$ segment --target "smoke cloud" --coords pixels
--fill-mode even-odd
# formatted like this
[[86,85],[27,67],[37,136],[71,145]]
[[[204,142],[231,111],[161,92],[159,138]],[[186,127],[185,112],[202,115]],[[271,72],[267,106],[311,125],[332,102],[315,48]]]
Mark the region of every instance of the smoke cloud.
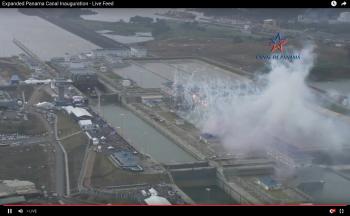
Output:
[[330,146],[334,149],[340,149],[349,139],[349,122],[342,121],[332,115],[325,114],[317,104],[319,99],[306,84],[305,80],[315,62],[314,46],[308,45],[299,52],[302,59],[290,61],[271,60],[269,64],[270,69],[269,73],[256,77],[255,81],[246,82],[235,79],[208,79],[208,77],[201,79],[190,77],[177,78],[175,82],[184,86],[184,100],[192,106],[192,110],[180,113],[180,114],[200,128],[202,132],[217,135],[226,149],[233,152],[244,152],[263,149],[272,142],[284,142],[303,147],[307,146],[324,147]]

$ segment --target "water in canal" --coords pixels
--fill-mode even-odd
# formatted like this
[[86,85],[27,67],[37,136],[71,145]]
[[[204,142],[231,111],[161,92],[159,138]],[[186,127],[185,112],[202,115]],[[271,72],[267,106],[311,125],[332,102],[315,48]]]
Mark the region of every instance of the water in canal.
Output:
[[205,187],[201,186],[199,187],[180,187],[186,194],[192,198],[195,203],[200,204],[236,204],[238,203],[234,200],[222,190],[217,186],[211,186]]
[[[130,141],[136,148],[152,156],[156,160],[161,163],[184,162],[192,162],[197,160],[175,144],[151,126],[128,110],[115,104],[103,104],[101,107],[101,111],[104,118]],[[234,200],[217,186],[210,186],[206,187],[185,187],[181,189],[197,203],[228,204],[236,203]]]
[[113,104],[105,104],[101,106],[101,111],[104,118],[114,127],[127,138],[129,142],[141,151],[150,155],[157,161],[161,163],[186,162],[192,162],[197,160],[188,153],[179,147],[151,126],[135,115],[131,112],[124,108]]
[[[347,179],[330,170],[317,167],[310,167],[298,173],[299,179],[300,182],[314,180],[323,180],[324,182],[323,188],[316,190],[310,191],[302,189],[304,192],[313,197],[315,203],[324,203],[328,204],[339,203],[350,203],[350,183],[349,179]],[[343,171],[338,171],[341,172]]]

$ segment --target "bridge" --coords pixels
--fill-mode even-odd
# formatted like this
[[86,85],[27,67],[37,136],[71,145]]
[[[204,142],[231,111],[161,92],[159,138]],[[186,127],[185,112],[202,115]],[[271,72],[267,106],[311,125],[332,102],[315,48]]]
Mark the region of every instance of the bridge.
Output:
[[55,70],[44,62],[44,61],[41,60],[39,56],[38,56],[27,47],[20,41],[15,38],[13,38],[13,43],[18,46],[21,50],[35,62],[42,67],[42,68],[47,70],[50,74],[55,76],[57,74]]

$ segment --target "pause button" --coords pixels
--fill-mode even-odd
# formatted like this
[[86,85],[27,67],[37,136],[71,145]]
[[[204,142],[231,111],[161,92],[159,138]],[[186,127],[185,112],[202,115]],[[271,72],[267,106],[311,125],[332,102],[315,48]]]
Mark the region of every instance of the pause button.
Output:
[[12,214],[12,209],[7,209],[8,214]]

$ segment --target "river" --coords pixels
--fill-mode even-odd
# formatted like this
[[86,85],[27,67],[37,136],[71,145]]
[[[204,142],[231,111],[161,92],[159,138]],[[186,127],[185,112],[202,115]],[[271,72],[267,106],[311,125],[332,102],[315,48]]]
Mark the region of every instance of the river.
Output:
[[64,56],[66,53],[73,54],[78,54],[82,52],[91,50],[99,47],[57,26],[38,17],[25,15],[21,13],[16,9],[1,9],[0,16],[0,41],[1,45],[0,52],[0,57],[7,57],[18,54],[23,52],[12,42],[13,38],[20,40],[23,44],[44,60],[48,60],[54,57]]

